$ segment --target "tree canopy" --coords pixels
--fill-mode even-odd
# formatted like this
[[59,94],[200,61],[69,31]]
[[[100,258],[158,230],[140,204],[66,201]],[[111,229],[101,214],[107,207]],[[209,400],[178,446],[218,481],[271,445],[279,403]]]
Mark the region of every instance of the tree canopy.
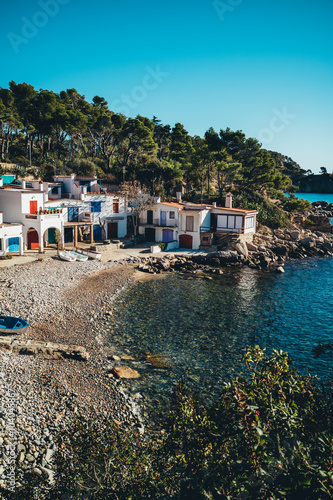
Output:
[[194,192],[199,192],[208,200],[211,196],[222,199],[224,189],[253,190],[266,193],[270,190],[279,190],[291,187],[293,178],[297,179],[306,173],[292,160],[277,153],[266,151],[257,139],[246,136],[241,130],[222,129],[218,132],[210,127],[203,137],[191,136],[179,121],[173,126],[163,124],[155,115],[152,119],[138,115],[134,118],[127,117],[110,109],[104,97],[95,95],[90,103],[74,88],[64,90],[59,93],[44,89],[36,90],[32,85],[11,81],[8,88],[0,88],[0,161],[10,163],[16,163],[28,168],[30,163],[38,168],[42,177],[57,173],[69,173],[76,165],[81,175],[95,173],[102,179],[112,175],[116,183],[137,181],[145,184],[152,193],[165,197],[172,195],[177,184],[183,183],[187,196]]

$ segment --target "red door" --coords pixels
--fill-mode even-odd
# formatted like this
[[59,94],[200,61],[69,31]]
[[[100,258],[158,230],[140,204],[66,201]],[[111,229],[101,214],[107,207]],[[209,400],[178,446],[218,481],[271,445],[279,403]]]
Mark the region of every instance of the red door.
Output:
[[34,201],[30,201],[30,214],[36,214],[37,210],[37,200],[32,200]]
[[192,249],[193,241],[193,237],[190,235],[184,234],[179,236],[179,244],[180,248]]
[[28,233],[27,237],[28,243],[28,249],[38,249],[39,247],[39,239],[37,231],[33,230],[29,232]]

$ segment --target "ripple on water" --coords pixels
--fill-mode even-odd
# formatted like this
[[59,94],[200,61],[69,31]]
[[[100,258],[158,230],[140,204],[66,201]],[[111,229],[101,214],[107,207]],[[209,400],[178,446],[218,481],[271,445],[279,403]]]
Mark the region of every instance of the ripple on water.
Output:
[[[286,266],[286,273],[279,275],[248,269],[228,270],[213,280],[197,279],[185,280],[175,273],[165,275],[162,279],[144,281],[134,284],[115,305],[115,312],[110,320],[114,336],[110,335],[110,345],[118,352],[133,355],[135,368],[142,374],[142,379],[128,383],[133,392],[140,392],[149,398],[155,406],[163,407],[177,381],[184,380],[188,386],[210,402],[213,396],[218,394],[222,383],[240,373],[242,369],[242,357],[248,346],[257,344],[271,352],[272,348],[286,350],[302,373],[316,374],[324,379],[333,378],[332,357],[326,355],[317,360],[313,359],[311,351],[319,342],[331,342],[333,329],[333,259],[323,258],[296,262]],[[161,369],[152,367],[145,361],[147,353],[155,353],[168,357],[172,368]]]

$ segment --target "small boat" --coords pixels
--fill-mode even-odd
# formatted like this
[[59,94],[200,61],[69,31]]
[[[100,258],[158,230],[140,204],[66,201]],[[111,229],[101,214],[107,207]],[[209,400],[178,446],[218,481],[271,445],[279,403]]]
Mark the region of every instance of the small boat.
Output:
[[0,335],[4,334],[13,333],[22,333],[27,329],[29,325],[28,322],[20,318],[13,317],[7,316],[0,316]]
[[81,254],[86,255],[91,258],[94,259],[100,260],[102,255],[101,253],[93,251],[88,249],[85,249],[78,247],[73,246],[72,251]]
[[73,262],[77,259],[74,256],[70,255],[70,253],[66,251],[60,251],[59,254],[59,258],[66,261],[71,262]]
[[77,252],[73,251],[66,251],[67,253],[73,257],[75,257],[76,260],[80,262],[84,262],[88,260],[88,255],[81,254]]

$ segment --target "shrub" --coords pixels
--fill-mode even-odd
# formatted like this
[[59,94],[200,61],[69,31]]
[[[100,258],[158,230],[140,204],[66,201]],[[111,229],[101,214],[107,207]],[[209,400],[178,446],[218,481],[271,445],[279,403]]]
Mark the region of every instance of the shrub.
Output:
[[37,498],[42,500],[73,499],[133,500],[154,499],[195,500],[214,499],[327,499],[332,498],[333,484],[332,457],[333,452],[332,405],[331,393],[310,376],[302,377],[294,367],[287,353],[275,350],[270,357],[257,346],[249,349],[245,357],[246,373],[223,386],[220,397],[209,409],[191,396],[183,387],[179,387],[174,396],[170,412],[164,424],[163,434],[156,431],[143,438],[137,432],[121,429],[108,421],[98,423],[78,417],[64,435],[58,438],[58,450],[55,456],[56,480],[53,486],[46,486],[43,480],[31,477],[23,482],[23,486],[15,494],[7,493],[8,500]]

